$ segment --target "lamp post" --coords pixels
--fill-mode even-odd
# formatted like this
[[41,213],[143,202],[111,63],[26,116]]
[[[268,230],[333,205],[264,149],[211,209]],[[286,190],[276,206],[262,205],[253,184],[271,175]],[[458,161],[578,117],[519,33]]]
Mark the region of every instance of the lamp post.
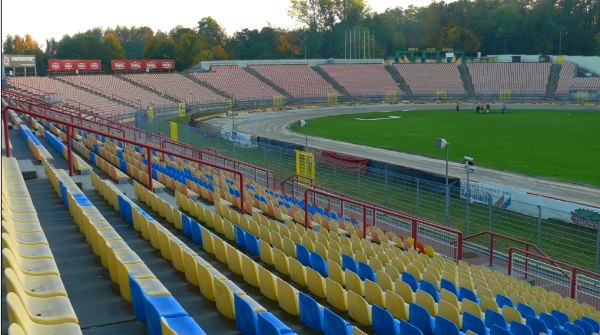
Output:
[[470,173],[473,173],[474,171],[473,167],[474,163],[473,164],[474,159],[472,157],[466,156],[464,157],[465,163],[464,168],[465,168],[467,180],[466,191],[466,200],[467,198],[466,207],[466,223],[465,232],[468,237],[469,234],[469,224],[470,212],[471,195],[470,182]]
[[[559,55],[562,55],[562,30],[563,29],[559,30]],[[567,32],[565,32],[565,35],[567,35]]]
[[445,149],[446,156],[445,167],[445,196],[446,200],[445,205],[445,224],[448,225],[449,223],[449,183],[448,176],[449,154],[449,144],[446,140],[442,138],[438,138],[436,141],[436,147],[439,149]]
[[236,139],[235,122],[235,115],[232,111],[228,111],[226,115],[231,116],[232,120],[232,133],[231,133],[233,145],[233,157],[235,160],[236,154]]
[[304,128],[305,130],[305,152],[308,152],[308,145],[307,128],[307,122],[304,120],[299,120],[298,122],[299,126]]

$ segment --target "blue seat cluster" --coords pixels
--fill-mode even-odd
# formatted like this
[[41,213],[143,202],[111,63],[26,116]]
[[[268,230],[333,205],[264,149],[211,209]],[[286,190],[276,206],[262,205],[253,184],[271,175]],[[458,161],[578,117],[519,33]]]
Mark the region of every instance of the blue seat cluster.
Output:
[[289,327],[272,314],[263,309],[257,311],[255,306],[253,306],[247,301],[241,298],[238,294],[234,294],[234,301],[236,320],[236,325],[243,335],[264,335],[295,334]]
[[255,235],[250,232],[245,231],[240,227],[234,224],[234,231],[235,241],[238,246],[243,249],[248,251],[251,255],[256,256],[260,256],[259,239]]

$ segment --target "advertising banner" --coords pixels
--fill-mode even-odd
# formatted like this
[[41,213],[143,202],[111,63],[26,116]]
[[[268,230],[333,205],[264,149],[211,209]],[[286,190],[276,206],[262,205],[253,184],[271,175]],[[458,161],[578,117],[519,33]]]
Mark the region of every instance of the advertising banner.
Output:
[[111,60],[111,69],[114,71],[136,71],[175,70],[175,60],[166,59],[164,60]]
[[21,55],[3,54],[3,65],[6,67],[16,68],[17,67],[36,67],[36,55]]
[[48,59],[48,72],[65,72],[88,71],[102,71],[101,60],[86,60],[64,59]]
[[[517,212],[535,217],[539,215],[544,219],[550,219],[559,220],[566,223],[585,227],[596,230],[600,227],[600,208],[589,206],[582,204],[559,199],[552,198],[508,188],[476,182],[470,181],[470,198],[472,202],[489,205],[491,201],[492,206]],[[461,180],[461,198],[466,199],[468,195],[467,193],[466,180]]]

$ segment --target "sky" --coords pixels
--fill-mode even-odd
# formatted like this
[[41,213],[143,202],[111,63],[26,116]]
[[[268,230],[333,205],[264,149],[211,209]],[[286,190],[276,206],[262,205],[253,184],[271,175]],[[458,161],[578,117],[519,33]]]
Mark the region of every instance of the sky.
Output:
[[[96,27],[113,28],[117,25],[136,26],[149,26],[155,31],[160,29],[167,32],[178,25],[191,28],[197,26],[197,22],[204,17],[211,16],[223,27],[228,35],[245,28],[258,29],[268,25],[289,29],[301,26],[286,14],[290,4],[290,0],[226,0],[222,1],[208,0],[166,0],[161,5],[158,1],[122,0],[101,0],[97,1],[77,0],[38,0],[29,2],[21,0],[1,0],[2,9],[2,40],[7,34],[23,36],[28,33],[44,48],[45,40],[53,37],[58,40],[65,34],[71,35]],[[386,9],[400,6],[405,8],[411,4],[419,6],[428,5],[431,0],[366,0],[373,11],[382,12]]]

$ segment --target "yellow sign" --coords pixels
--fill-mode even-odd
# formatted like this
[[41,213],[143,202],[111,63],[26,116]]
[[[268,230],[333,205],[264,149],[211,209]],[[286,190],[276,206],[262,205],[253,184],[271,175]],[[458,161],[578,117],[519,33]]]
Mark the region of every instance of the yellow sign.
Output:
[[314,155],[315,154],[303,151],[295,150],[296,154],[296,174],[300,183],[310,186],[311,184],[311,180],[315,180],[315,164]]
[[178,108],[179,116],[185,116],[186,114],[186,104],[183,102],[182,102],[178,104]]
[[499,99],[503,101],[510,101],[511,99],[511,90],[505,89],[507,90],[500,90]]
[[564,60],[564,56],[560,55],[562,56],[558,56],[557,59],[556,64],[563,64]]
[[147,110],[147,114],[151,122],[152,120],[153,122],[154,116],[154,110],[153,106],[149,106]]
[[178,139],[178,124],[175,122],[170,122],[170,127],[171,139],[177,141]]

